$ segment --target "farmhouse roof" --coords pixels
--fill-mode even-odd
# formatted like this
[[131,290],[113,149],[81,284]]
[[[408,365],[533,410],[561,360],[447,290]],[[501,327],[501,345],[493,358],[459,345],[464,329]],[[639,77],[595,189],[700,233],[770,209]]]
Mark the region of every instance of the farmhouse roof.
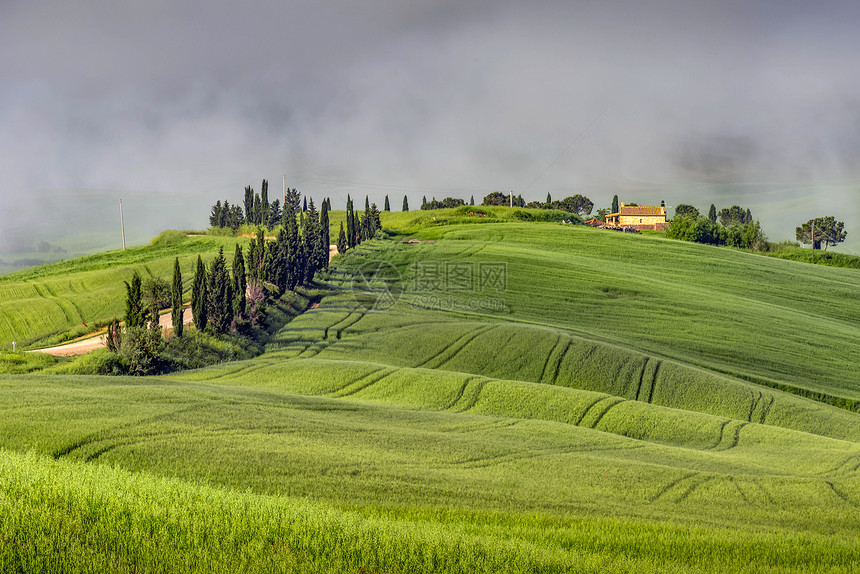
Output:
[[638,216],[660,216],[665,215],[665,208],[658,206],[621,206],[619,212],[611,215]]

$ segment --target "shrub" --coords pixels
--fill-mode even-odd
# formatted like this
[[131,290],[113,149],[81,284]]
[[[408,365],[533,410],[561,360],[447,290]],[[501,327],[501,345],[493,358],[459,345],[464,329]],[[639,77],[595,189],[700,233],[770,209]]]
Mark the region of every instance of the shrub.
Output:
[[184,241],[187,237],[186,232],[175,230],[166,230],[153,239],[150,243],[150,246],[155,247],[166,247],[178,244]]

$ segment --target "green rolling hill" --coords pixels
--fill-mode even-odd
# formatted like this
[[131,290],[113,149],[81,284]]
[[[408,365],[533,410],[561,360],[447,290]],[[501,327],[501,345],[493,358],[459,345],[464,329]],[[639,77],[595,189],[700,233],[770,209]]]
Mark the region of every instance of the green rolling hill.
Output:
[[[857,270],[822,267],[646,236],[632,236],[568,225],[516,222],[502,209],[479,220],[445,209],[439,213],[385,214],[386,237],[339,257],[321,281],[320,303],[283,326],[259,357],[152,378],[0,374],[0,571],[502,572],[852,572],[860,561],[860,413],[860,322],[855,302],[860,280]],[[138,265],[166,275],[174,257],[190,260],[236,240],[182,237],[97,264],[87,259],[9,279],[1,304],[27,308],[51,297],[4,295],[28,283],[50,286],[59,297],[59,280],[78,287],[62,292],[69,304],[88,309],[89,285],[106,285]],[[121,288],[109,293],[121,307]],[[63,328],[59,318],[44,330]]]

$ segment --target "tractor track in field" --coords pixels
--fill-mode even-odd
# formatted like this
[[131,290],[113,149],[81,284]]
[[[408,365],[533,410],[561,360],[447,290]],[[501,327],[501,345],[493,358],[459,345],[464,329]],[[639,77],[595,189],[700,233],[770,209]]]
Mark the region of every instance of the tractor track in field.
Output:
[[201,401],[172,411],[155,415],[136,421],[117,426],[109,429],[105,429],[89,434],[66,446],[54,452],[52,456],[56,461],[88,445],[113,438],[117,432],[136,427],[168,417],[173,417],[179,414],[199,409],[209,404],[209,401]]
[[[462,413],[471,410],[476,405],[483,390],[488,380],[476,377],[468,383],[475,388],[471,391],[463,404],[458,406],[453,412]],[[466,389],[464,389],[464,396],[466,393]]]
[[649,390],[648,397],[646,402],[652,405],[654,391],[657,385],[658,379],[659,371],[662,365],[662,360],[657,359],[652,376],[652,381]]
[[[453,358],[460,351],[467,345],[476,339],[480,335],[497,326],[498,325],[483,325],[459,337],[452,342],[445,346],[438,352],[414,367],[421,368],[436,369]],[[429,366],[434,363],[436,366]]]
[[547,370],[554,353],[561,343],[563,337],[561,333],[557,333],[556,341],[548,353],[542,369],[540,377],[538,379],[539,382],[544,382]]
[[557,361],[552,379],[550,384],[557,384],[558,379],[563,361],[569,350],[574,340],[569,336],[567,338],[567,343],[564,349],[560,354]]
[[[336,390],[330,391],[327,395],[334,398],[340,398],[344,396],[348,396],[370,385],[360,386],[363,380],[373,377],[381,372],[383,373],[383,376],[376,380],[379,380],[396,371],[396,370],[389,367],[379,367],[373,369],[354,379],[346,383]],[[361,387],[353,391],[347,391],[348,388],[353,386],[358,385]]]
[[728,480],[735,488],[743,500],[747,505],[751,505],[751,503],[743,491],[737,483],[733,477],[729,476]]
[[681,483],[698,475],[700,473],[694,472],[689,472],[683,476],[672,481],[671,481],[660,490],[650,501],[650,503],[655,503],[667,494],[668,492]]
[[825,483],[834,494],[840,499],[847,504],[854,507],[860,507],[860,504],[854,502],[848,498],[843,494],[837,490],[833,482],[829,481],[825,481]]
[[614,397],[618,400],[608,405],[598,414],[591,427],[591,428],[596,430],[599,423],[611,409],[626,401],[627,400],[619,397]]
[[635,400],[639,401],[640,399],[641,390],[645,372],[648,364],[649,359],[650,358],[646,356],[641,369],[639,378],[634,397]]
[[462,398],[465,390],[471,381],[481,378],[482,377],[476,376],[466,377],[466,378],[460,387],[456,396],[447,406],[443,407],[443,410],[449,410],[453,408]]
[[824,471],[818,474],[825,475],[831,475],[835,474],[839,472],[844,468],[848,467],[852,462],[857,462],[853,469],[845,471],[846,474],[851,474],[849,473],[856,472],[860,467],[860,454],[855,454],[848,457],[842,462],[837,465],[828,471]]
[[769,504],[773,505],[777,504],[775,500],[772,496],[758,480],[754,479],[751,482],[757,486],[759,490],[763,493]]

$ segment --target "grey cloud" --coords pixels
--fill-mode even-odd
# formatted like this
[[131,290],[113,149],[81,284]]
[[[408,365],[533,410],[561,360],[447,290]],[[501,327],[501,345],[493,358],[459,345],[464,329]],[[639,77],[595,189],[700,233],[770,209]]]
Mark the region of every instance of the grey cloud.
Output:
[[[167,196],[186,207],[187,227],[204,226],[208,205],[266,177],[274,182],[287,172],[291,184],[317,196],[332,195],[336,208],[346,194],[368,194],[379,203],[384,194],[419,196],[480,195],[495,189],[526,190],[531,199],[585,191],[600,205],[615,193],[638,194],[634,200],[718,204],[736,200],[750,204],[774,239],[790,238],[794,223],[825,210],[841,213],[849,225],[859,220],[856,159],[860,146],[860,84],[854,72],[858,10],[852,3],[758,2],[398,2],[379,0],[371,2],[126,3],[6,2],[0,9],[0,126],[0,194],[5,198],[35,197],[29,208],[34,215],[40,202],[33,190],[50,189],[57,202],[75,197],[74,188],[102,188],[110,205],[121,193],[154,192],[153,213]],[[785,182],[767,195],[752,183]],[[597,116],[599,120],[565,153],[558,156]],[[8,211],[0,219],[8,235],[13,227]]]

